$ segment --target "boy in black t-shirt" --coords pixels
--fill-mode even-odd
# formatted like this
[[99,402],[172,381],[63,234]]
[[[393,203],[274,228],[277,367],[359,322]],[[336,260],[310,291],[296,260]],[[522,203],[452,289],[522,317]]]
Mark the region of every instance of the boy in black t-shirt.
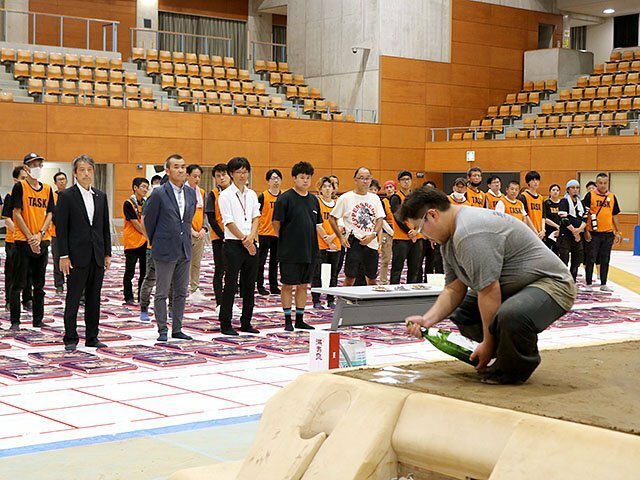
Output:
[[323,221],[317,196],[309,194],[314,168],[309,162],[300,162],[292,166],[293,188],[279,195],[274,207],[273,220],[273,228],[278,239],[278,260],[280,264],[281,282],[281,301],[285,316],[285,331],[293,331],[292,316],[291,310],[294,285],[296,289],[295,296],[296,314],[295,321],[295,329],[314,329],[303,321],[304,309],[307,299],[307,290],[312,277],[318,252],[318,231],[323,238],[328,236],[322,227]]

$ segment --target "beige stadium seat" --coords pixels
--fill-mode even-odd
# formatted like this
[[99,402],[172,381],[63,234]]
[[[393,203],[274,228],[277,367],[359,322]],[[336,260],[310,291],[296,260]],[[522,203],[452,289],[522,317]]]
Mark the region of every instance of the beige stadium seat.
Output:
[[95,97],[93,101],[93,105],[96,106],[103,107],[107,107],[109,104],[108,99],[103,97]]
[[262,72],[268,72],[266,62],[263,60],[256,60],[254,64],[254,71],[259,74],[264,73]]
[[523,85],[523,91],[526,92],[530,92],[534,90],[534,82],[530,81],[526,81]]
[[198,64],[201,66],[211,66],[211,58],[206,54],[199,54],[198,57]]
[[97,96],[105,96],[103,97],[109,96],[109,88],[107,84],[105,83],[95,83],[94,86],[94,95]]
[[109,70],[110,66],[109,63],[109,59],[106,57],[98,56],[96,57],[95,58],[95,65],[94,63],[95,68],[100,69]]
[[161,50],[158,52],[158,60],[161,62],[167,62],[172,63],[173,61],[171,51]]
[[47,78],[52,79],[62,79],[63,77],[62,70],[60,66],[56,65],[49,65],[47,68]]
[[174,71],[173,63],[169,62],[160,62],[160,74],[165,75],[171,75],[175,72]]
[[249,115],[249,110],[245,107],[236,107],[236,115],[240,115],[245,116]]
[[49,65],[62,67],[63,65],[64,67],[64,57],[62,53],[56,52],[51,52],[53,53],[49,53]]
[[78,93],[79,97],[89,97],[93,96],[93,84],[89,82],[85,82],[81,81],[78,84]]
[[110,83],[115,84],[124,84],[124,80],[123,71],[112,70],[110,71],[109,72],[109,79]]
[[222,113],[221,108],[220,106],[216,105],[212,105],[208,107],[209,113],[219,114]]
[[153,89],[150,87],[141,86],[139,90],[139,97],[144,100],[149,99],[153,100],[152,99],[154,98],[153,93]]
[[234,80],[238,79],[238,70],[234,68],[227,68],[226,71],[226,78],[229,80]]
[[132,52],[131,61],[137,63],[144,62],[145,60],[145,55],[144,48],[136,47],[132,47]]
[[123,108],[124,104],[122,99],[113,98],[109,100],[109,106],[115,108]]
[[211,66],[214,67],[222,67],[223,65],[223,60],[221,56],[216,55],[212,55],[211,58]]
[[251,94],[249,95],[245,95],[245,102],[248,107],[254,107],[258,106],[258,97],[255,95]]
[[29,50],[24,50],[20,49],[18,50],[17,51],[17,62],[22,63],[27,63],[29,64],[33,62],[33,56],[31,51]]
[[215,90],[215,81],[211,78],[203,78],[202,80],[203,90],[207,91],[211,91]]
[[258,108],[251,108],[250,111],[250,115],[253,116],[262,116],[262,110]]
[[158,62],[154,61],[149,61],[147,62],[146,63],[146,73],[147,75],[152,76],[160,74],[160,65]]
[[51,79],[47,79],[45,82],[44,86],[45,90],[44,91],[49,94],[61,95],[61,92],[60,84],[59,80]]
[[245,81],[241,83],[241,89],[243,93],[253,93],[254,91],[254,86],[253,82],[249,82]]
[[172,56],[172,60],[174,64],[176,63],[180,63],[184,64],[185,62],[185,54],[182,52],[173,52]]
[[224,57],[223,62],[223,66],[226,68],[231,68],[235,67],[235,61],[233,57]]
[[232,97],[230,93],[226,92],[219,92],[218,94],[219,104],[222,106],[229,106],[229,108],[232,104]]
[[66,80],[73,81],[77,81],[78,79],[78,72],[76,67],[66,66],[63,69],[63,78]]
[[597,87],[601,85],[601,76],[591,75],[589,78],[589,86],[592,86]]
[[186,53],[184,56],[184,60],[187,65],[198,65],[198,58],[197,54],[193,53]]
[[46,77],[46,70],[45,65],[39,64],[32,64],[30,70],[30,74],[31,78],[36,78],[45,79]]
[[187,68],[186,64],[182,63],[173,63],[174,73],[177,76],[186,76],[187,74]]
[[68,95],[62,95],[60,98],[60,103],[68,105],[75,105],[77,97],[76,96]]
[[159,61],[159,57],[158,50],[154,49],[147,49],[145,52],[145,57],[147,61]]
[[118,58],[113,58],[109,60],[109,68],[112,70],[120,71],[124,71],[123,64],[122,60]]
[[225,105],[221,106],[221,112],[222,114],[231,115],[233,114],[233,107],[229,106],[223,106]]
[[4,47],[0,49],[0,64],[8,64],[15,63],[16,61],[16,53],[14,49],[8,48],[4,48]]
[[[298,117],[298,115],[296,110],[292,110],[288,112],[288,117],[292,119],[297,119]],[[345,118],[345,121],[349,121],[353,122],[355,121],[355,117],[347,115]],[[350,117],[351,117],[351,119],[347,118]]]
[[93,70],[86,68],[80,68],[78,71],[78,77],[79,81],[86,82],[93,82]]
[[127,85],[138,85],[138,80],[137,73],[135,72],[125,72],[124,79],[124,83]]
[[175,78],[175,88],[178,89],[188,89],[188,78],[186,77],[178,76],[176,77]]
[[95,68],[95,59],[93,56],[89,55],[80,55],[80,66],[86,68]]
[[76,54],[65,54],[64,57],[64,62],[65,66],[76,67],[74,68],[79,68],[80,66],[79,56]]
[[162,90],[167,90],[175,88],[175,79],[176,78],[171,75],[162,75],[161,78],[161,86]]
[[217,92],[212,92],[208,91],[206,92],[205,93],[205,103],[209,105],[214,105],[219,103],[218,94]]
[[282,74],[287,73],[291,73],[290,69],[289,71],[288,63],[286,62],[278,62],[278,72],[280,72]]
[[189,77],[189,88],[192,90],[203,90],[203,88],[202,79],[198,77]]
[[187,70],[186,72],[187,76],[192,77],[200,77],[200,67],[196,64],[187,64]]
[[212,79],[213,77],[213,69],[211,66],[207,65],[203,65],[201,66],[200,67],[200,76],[204,79]]
[[68,95],[73,95],[77,96],[77,87],[76,82],[65,80],[64,81],[63,79],[61,89],[62,87],[62,94],[65,95],[70,96]]
[[109,81],[109,72],[106,70],[105,70],[98,69],[94,70],[94,81],[97,83],[108,83]]
[[59,102],[59,96],[57,95],[50,94],[47,94],[43,95],[42,100],[44,104],[58,104]]
[[37,95],[42,94],[44,86],[44,80],[40,79],[29,78],[27,82],[27,91],[29,95]]
[[256,83],[255,86],[254,91],[257,95],[262,96],[266,95],[266,88],[265,84],[261,83]]
[[226,79],[217,79],[215,80],[216,84],[216,90],[221,91],[229,91],[229,85]]
[[151,110],[155,109],[155,102],[152,100],[146,99],[142,99],[140,103],[141,108],[145,110]]

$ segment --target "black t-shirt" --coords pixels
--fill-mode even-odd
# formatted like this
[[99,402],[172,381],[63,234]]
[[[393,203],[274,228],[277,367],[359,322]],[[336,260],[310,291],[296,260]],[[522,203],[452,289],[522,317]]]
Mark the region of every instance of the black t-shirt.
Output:
[[[589,209],[591,204],[591,192],[588,192],[582,201],[585,208],[585,209]],[[612,210],[612,215],[616,215],[620,214],[621,211],[618,203],[617,198],[614,194],[614,204]],[[591,213],[597,213],[597,209],[595,212],[588,212]]]
[[[12,209],[23,209],[23,187],[22,182],[18,182],[14,185],[11,196]],[[53,195],[53,189],[50,189],[49,194],[49,198],[47,204],[46,213],[53,213],[55,206]],[[41,191],[44,186],[42,183],[39,183],[39,188],[32,190],[37,191]]]
[[575,228],[578,228],[587,221],[587,212],[586,207],[583,207],[583,214],[581,215],[576,207],[576,203],[571,200],[574,205],[575,216],[568,215],[570,211],[569,204],[570,199],[562,198],[559,203],[559,212],[566,213],[566,217],[560,224],[561,226],[559,234],[560,237],[573,237],[573,233],[568,228],[569,224]]
[[319,249],[316,226],[323,223],[318,198],[310,193],[305,196],[301,196],[293,189],[289,189],[278,197],[274,207],[273,221],[280,221],[280,227],[278,245],[278,261],[286,263],[313,263]]
[[212,229],[220,239],[224,239],[224,227],[219,224],[216,218],[216,200],[214,192],[210,191],[207,196],[205,203],[204,211],[207,216],[208,222]]
[[[560,225],[561,221],[559,214],[558,214],[560,202],[555,203],[549,198],[544,201],[543,206],[544,214],[544,218],[545,218],[555,223],[556,225]],[[557,229],[545,223],[545,230],[547,235],[556,230]]]
[[139,217],[138,213],[131,202],[130,199],[129,199],[124,202],[123,207],[123,212],[125,219],[130,221],[133,220],[140,220],[140,215]]
[[2,208],[1,216],[7,218],[12,218],[12,210],[13,210],[11,194],[9,193],[5,195],[3,207]]

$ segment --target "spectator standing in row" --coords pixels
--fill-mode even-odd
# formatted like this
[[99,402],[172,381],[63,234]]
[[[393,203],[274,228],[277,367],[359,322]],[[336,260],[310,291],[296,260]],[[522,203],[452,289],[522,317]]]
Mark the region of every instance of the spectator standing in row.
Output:
[[393,197],[396,191],[396,182],[393,180],[389,180],[384,183],[384,188],[386,196],[381,200],[384,209],[385,217],[380,235],[380,284],[385,285],[389,284],[389,276],[392,257],[392,250],[394,230],[393,227],[394,223],[393,216],[391,209],[390,198]]
[[[64,291],[65,278],[63,273],[61,272],[59,264],[60,256],[57,247],[57,236],[54,221],[52,221],[50,228],[51,230],[51,249],[53,260],[54,286],[57,294],[62,294]],[[56,188],[53,193],[54,202],[54,206],[57,204],[59,193],[66,189],[68,181],[67,176],[64,172],[58,171],[53,177],[54,184]],[[55,209],[54,207],[53,219],[55,221]]]
[[545,242],[552,251],[557,254],[557,243],[560,226],[559,208],[561,197],[561,187],[557,184],[552,184],[549,188],[549,198],[545,199],[543,203],[543,214],[545,226]]
[[65,350],[71,351],[75,350],[79,339],[77,331],[77,315],[82,295],[85,299],[85,323],[86,327],[85,346],[97,348],[107,346],[98,340],[101,294],[105,271],[111,267],[111,230],[107,197],[104,193],[92,186],[95,173],[95,162],[89,155],[80,155],[73,160],[72,167],[76,182],[74,186],[60,193],[56,210],[56,223],[59,245],[61,271],[69,278],[64,313],[65,333],[64,338]]
[[497,204],[503,197],[501,190],[501,180],[499,176],[494,175],[489,177],[488,182],[488,189],[485,195],[485,207],[494,211]]
[[528,217],[535,232],[540,239],[544,241],[545,235],[543,201],[543,197],[537,191],[540,184],[540,174],[536,171],[529,171],[525,176],[525,181],[527,185],[518,198],[523,204]]
[[44,314],[44,290],[46,269],[48,261],[48,251],[51,237],[49,229],[54,208],[53,191],[49,185],[40,182],[44,158],[33,152],[26,155],[23,160],[27,175],[25,179],[15,184],[12,191],[11,202],[13,213],[15,253],[13,267],[13,277],[10,301],[10,311],[11,329],[18,330],[21,318],[20,298],[21,292],[27,287],[30,278],[33,289],[32,323],[34,327],[42,327]]
[[482,208],[485,206],[485,193],[480,190],[480,187],[482,183],[482,169],[478,167],[471,167],[467,173],[467,181],[466,198],[469,205],[470,206]]
[[449,200],[452,204],[463,206],[464,205],[469,206],[470,204],[467,198],[467,182],[463,177],[459,177],[454,180],[453,189],[452,193],[448,196]]
[[[421,282],[427,283],[429,274],[443,274],[443,263],[439,245],[435,242],[427,238],[423,237],[422,242],[422,258],[418,273],[418,281]],[[437,185],[433,181],[427,180],[421,185],[425,187],[437,189]]]
[[202,173],[202,168],[196,164],[192,164],[187,167],[187,179],[186,186],[192,189],[196,195],[196,207],[192,222],[191,233],[192,252],[190,268],[189,297],[193,302],[204,302],[206,299],[199,290],[201,263],[207,236],[208,230],[204,223],[204,190],[199,186],[201,181]]
[[216,305],[216,312],[219,316],[220,306],[222,303],[223,283],[225,266],[225,261],[223,252],[224,238],[224,225],[222,219],[222,215],[219,206],[219,199],[220,193],[230,186],[231,179],[228,173],[227,163],[220,163],[214,166],[212,173],[214,178],[215,186],[208,195],[205,210],[211,231],[212,246],[214,265],[213,287]]
[[389,200],[391,208],[394,234],[393,238],[391,275],[390,284],[399,284],[402,272],[406,261],[407,267],[407,283],[418,283],[418,273],[422,256],[422,243],[420,234],[405,223],[397,221],[395,214],[400,208],[406,197],[410,194],[412,185],[412,173],[406,170],[398,172],[399,189]]
[[570,259],[570,271],[574,281],[576,280],[579,266],[584,260],[584,232],[587,226],[587,222],[588,214],[579,196],[580,190],[580,185],[577,180],[573,179],[566,183],[567,194],[559,201],[558,213],[560,220],[560,226],[557,243],[558,255],[565,265],[569,265]]
[[[132,182],[132,194],[123,204],[124,225],[123,230],[123,238],[125,258],[125,269],[123,281],[124,304],[133,305],[137,300],[139,303],[141,289],[146,273],[146,261],[147,243],[146,234],[142,221],[143,206],[149,189],[149,181],[143,177],[135,177]],[[134,298],[132,283],[137,263],[139,269],[137,293]]]
[[229,173],[232,179],[232,184],[220,194],[218,202],[225,228],[224,235],[225,274],[223,294],[219,317],[221,332],[226,335],[238,335],[231,323],[235,295],[238,288],[238,277],[240,274],[240,287],[242,300],[241,331],[248,333],[260,333],[251,324],[255,299],[254,292],[258,267],[257,244],[260,211],[257,194],[246,186],[251,168],[249,161],[243,157],[234,157],[227,164]]
[[[363,268],[367,284],[372,285],[376,284],[378,264],[378,243],[377,238],[382,226],[382,221],[385,216],[380,197],[368,191],[372,178],[370,171],[365,167],[360,167],[354,173],[355,189],[340,196],[331,214],[330,221],[333,231],[338,234],[342,246],[346,249],[345,262],[345,286],[352,286],[358,274],[359,267]],[[343,220],[346,233],[343,235],[338,226],[338,219]]]
[[[259,260],[257,282],[257,290],[260,295],[279,294],[280,290],[278,284],[278,238],[272,223],[275,204],[281,192],[280,188],[282,181],[282,174],[280,170],[276,169],[269,169],[266,174],[266,179],[268,183],[268,189],[261,193],[258,197],[261,213],[258,232],[259,244]],[[268,291],[264,286],[264,272],[267,256],[269,256],[269,282],[270,288]]]
[[[312,164],[303,161],[295,164],[291,171],[293,187],[280,195],[275,204],[273,216],[273,229],[278,238],[278,260],[280,264],[282,288],[281,293],[281,300],[285,318],[285,331],[293,331],[294,327],[298,329],[314,329],[304,322],[304,313],[308,292],[308,287],[317,265],[318,255],[318,230],[326,240],[330,237],[322,227],[323,221],[318,198],[309,192],[314,171]],[[295,325],[292,320],[293,288],[295,287]]]
[[596,190],[587,193],[583,201],[584,206],[588,209],[589,219],[587,223],[587,232],[585,236],[586,243],[586,257],[585,276],[587,286],[591,289],[594,264],[599,260],[599,267],[601,291],[608,291],[612,290],[607,284],[611,251],[614,244],[620,243],[622,238],[618,216],[620,212],[618,201],[615,195],[609,191],[609,176],[605,173],[599,173],[596,177]]

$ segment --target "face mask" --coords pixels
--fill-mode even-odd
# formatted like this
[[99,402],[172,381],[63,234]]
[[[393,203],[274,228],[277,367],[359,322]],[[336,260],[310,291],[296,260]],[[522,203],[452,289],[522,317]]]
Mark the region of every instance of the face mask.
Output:
[[30,176],[35,179],[38,180],[41,178],[42,172],[42,167],[34,167],[30,168]]
[[465,200],[465,195],[462,193],[457,192],[453,191],[452,194],[453,198],[457,200],[457,201],[461,201]]
[[478,188],[481,184],[483,182],[470,182],[472,181],[468,182],[475,188]]

